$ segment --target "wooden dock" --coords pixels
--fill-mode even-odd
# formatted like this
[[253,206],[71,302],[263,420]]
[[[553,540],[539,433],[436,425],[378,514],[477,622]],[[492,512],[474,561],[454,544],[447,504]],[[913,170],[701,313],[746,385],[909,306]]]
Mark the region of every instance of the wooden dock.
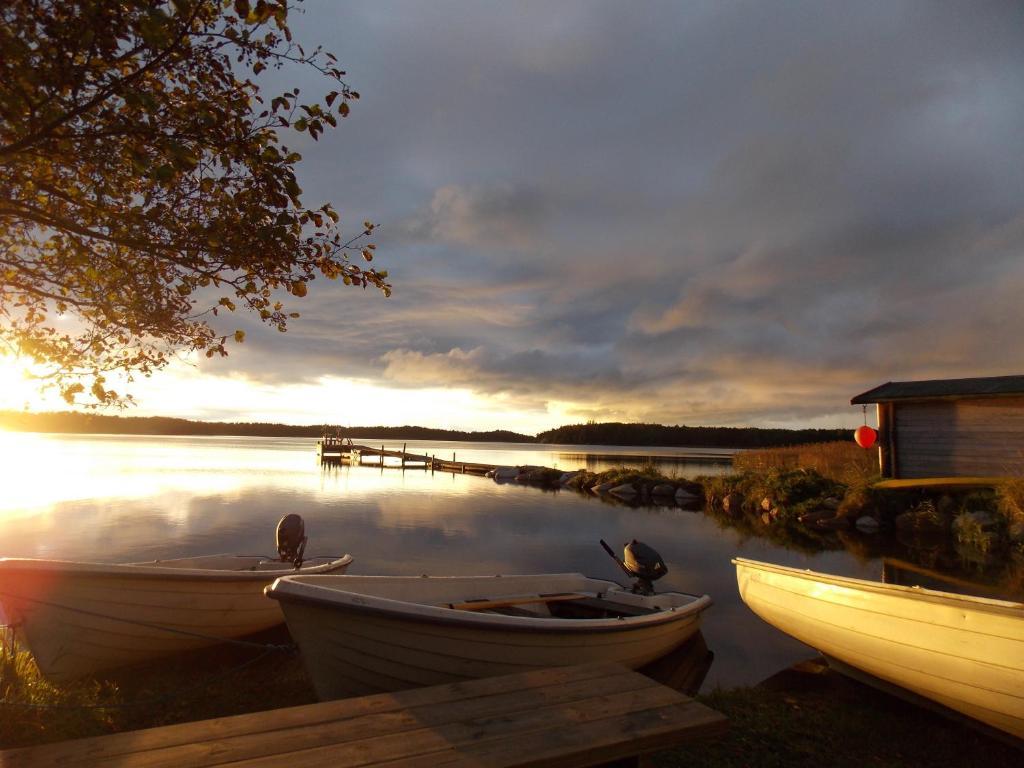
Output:
[[[406,449],[407,444],[403,444],[401,450],[387,449],[383,444],[379,447],[357,444],[348,439],[333,437],[322,437],[317,444],[317,454],[322,462],[337,462],[359,466],[376,466],[381,468],[416,469],[464,474],[484,475],[496,469],[498,465],[458,461],[454,451],[450,461],[441,456],[409,453]],[[397,459],[397,463],[388,463],[386,459]]]
[[570,768],[633,758],[724,732],[728,723],[723,715],[641,674],[613,664],[590,664],[582,666],[537,670],[517,674],[167,726],[0,752],[0,765],[12,768],[63,766],[125,768],[177,768],[309,766],[353,766],[497,768],[519,766]]

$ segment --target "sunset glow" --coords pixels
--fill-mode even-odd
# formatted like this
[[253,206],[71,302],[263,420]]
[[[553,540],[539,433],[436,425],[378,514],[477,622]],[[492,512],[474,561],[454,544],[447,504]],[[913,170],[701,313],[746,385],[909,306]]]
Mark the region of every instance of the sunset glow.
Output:
[[0,355],[0,410],[59,410],[67,405],[53,392],[43,392],[41,380],[33,376],[28,365],[23,361],[8,355]]

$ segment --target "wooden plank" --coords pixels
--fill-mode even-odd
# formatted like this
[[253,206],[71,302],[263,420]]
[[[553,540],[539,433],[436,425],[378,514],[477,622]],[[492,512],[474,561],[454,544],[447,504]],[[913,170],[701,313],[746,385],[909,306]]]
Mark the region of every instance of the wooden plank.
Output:
[[948,401],[901,403],[896,410],[896,430],[899,434],[897,455],[899,470],[894,476],[907,479],[949,476],[1000,476],[1024,474],[1024,398],[977,399],[972,398]]
[[90,765],[102,758],[248,734],[284,730],[337,720],[447,702],[478,699],[489,696],[562,685],[567,686],[587,680],[617,677],[625,672],[619,664],[589,664],[576,667],[564,667],[409,690],[401,692],[346,699],[198,721],[17,749],[0,752],[0,766],[9,766]]
[[588,595],[577,593],[553,593],[545,595],[535,595],[491,600],[487,599],[479,599],[458,603],[451,603],[443,604],[438,607],[447,607],[455,610],[474,611],[479,611],[510,606],[584,599]]
[[[688,742],[724,733],[728,723],[722,715],[696,702],[690,702],[631,712],[618,717],[604,718],[567,727],[562,723],[555,723],[527,734],[520,734],[514,739],[482,739],[475,742],[455,745],[442,753],[373,764],[377,768],[487,767],[492,768],[581,768],[669,748]],[[311,765],[326,768],[330,763],[315,763]]]
[[[382,736],[361,737],[310,749],[283,752],[305,768],[344,766],[351,768],[391,763],[397,761],[414,765],[431,766],[445,764],[451,757],[483,747],[498,751],[506,744],[519,762],[525,756],[519,745],[536,733],[554,730],[571,733],[583,725],[595,723],[604,728],[619,718],[628,717],[639,709],[645,712],[678,705],[683,695],[647,680],[648,684],[637,690],[613,693],[598,697],[581,696],[570,702],[549,707],[537,707],[531,696],[524,697],[514,714],[503,712],[481,717],[468,716],[457,721],[436,724],[430,723],[431,710],[418,709],[414,714],[426,719],[429,727],[405,730]],[[279,765],[280,755],[219,764],[224,768],[272,768]],[[585,746],[590,739],[571,738],[557,752],[564,757]]]
[[880,474],[884,477],[892,475],[891,453],[892,427],[890,420],[891,408],[890,404],[878,403],[876,407],[876,413],[879,436],[878,450]]
[[[587,765],[714,733],[725,727],[723,716],[619,665],[600,664],[540,671],[405,692],[352,699],[136,732],[0,753],[0,765],[53,765],[152,768],[213,766],[265,768],[287,762],[309,768],[317,766],[420,765]],[[538,685],[541,674],[547,682]]]
[[630,676],[621,674],[606,678],[590,679],[568,684],[451,702],[422,704],[416,707],[366,716],[339,719],[309,727],[303,726],[283,732],[255,733],[229,739],[215,739],[152,752],[132,754],[129,761],[123,756],[91,764],[97,766],[130,766],[134,768],[171,768],[236,762],[247,765],[270,765],[282,756],[327,750],[346,765],[359,763],[355,755],[370,750],[387,755],[436,743],[437,733],[443,731],[446,745],[458,733],[474,733],[491,720],[519,723],[525,718],[551,716],[560,709],[604,697],[621,699],[624,706],[634,698],[652,697],[650,686]]

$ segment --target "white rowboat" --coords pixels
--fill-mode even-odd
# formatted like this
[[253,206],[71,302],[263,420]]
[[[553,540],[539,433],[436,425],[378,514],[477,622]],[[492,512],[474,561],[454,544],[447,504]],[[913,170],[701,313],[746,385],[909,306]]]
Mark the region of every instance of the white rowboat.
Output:
[[311,574],[341,573],[351,564],[352,556],[310,563],[297,571],[292,564],[264,558],[226,554],[128,564],[109,564],[30,559],[0,558],[0,603],[9,623],[15,626],[19,640],[31,651],[42,674],[58,682],[222,642],[279,625],[284,619],[277,604],[265,598],[262,590],[279,576],[296,573]]
[[835,576],[735,558],[740,597],[760,618],[824,654],[839,670],[884,688],[893,686],[923,697],[1019,738],[1024,738],[1024,604]]
[[299,646],[319,697],[325,700],[500,675],[547,667],[606,661],[638,668],[673,651],[698,631],[702,612],[712,603],[709,597],[670,592],[646,596],[633,593],[615,583],[570,574],[469,577],[289,576],[277,580],[266,593],[281,604],[291,634]]

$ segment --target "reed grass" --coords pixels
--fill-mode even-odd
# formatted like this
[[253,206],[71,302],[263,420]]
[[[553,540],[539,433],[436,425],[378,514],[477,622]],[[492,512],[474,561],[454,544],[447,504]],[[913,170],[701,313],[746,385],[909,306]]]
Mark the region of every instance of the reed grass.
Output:
[[[17,645],[9,628],[0,631],[0,749],[32,745],[309,703],[316,701],[312,684],[298,655],[277,652],[253,655],[252,649],[240,649],[226,644],[160,659],[152,663],[115,671],[105,678],[58,684],[49,682],[39,672],[30,654]],[[252,638],[278,644],[289,639],[282,626]]]
[[121,702],[119,689],[115,684],[92,680],[60,686],[50,683],[40,674],[30,653],[19,646],[11,627],[0,627],[0,712],[0,748],[107,733],[115,730],[115,723],[108,706],[117,707]]
[[1010,525],[1015,523],[1024,524],[1024,476],[1007,480],[1001,483],[997,489],[997,500],[998,510],[1003,514]]
[[752,450],[739,452],[733,458],[733,467],[739,471],[765,472],[769,470],[791,470],[798,469],[813,470],[825,478],[848,485],[864,485],[879,478],[879,469],[876,452],[863,449],[851,442],[841,441]]
[[803,675],[780,688],[769,683],[753,687],[714,690],[697,698],[729,718],[729,731],[720,737],[656,754],[649,762],[657,768],[921,768],[941,768],[983,765],[987,768],[1016,768],[1022,763],[1020,750],[974,731],[967,727],[829,672],[818,676]]

